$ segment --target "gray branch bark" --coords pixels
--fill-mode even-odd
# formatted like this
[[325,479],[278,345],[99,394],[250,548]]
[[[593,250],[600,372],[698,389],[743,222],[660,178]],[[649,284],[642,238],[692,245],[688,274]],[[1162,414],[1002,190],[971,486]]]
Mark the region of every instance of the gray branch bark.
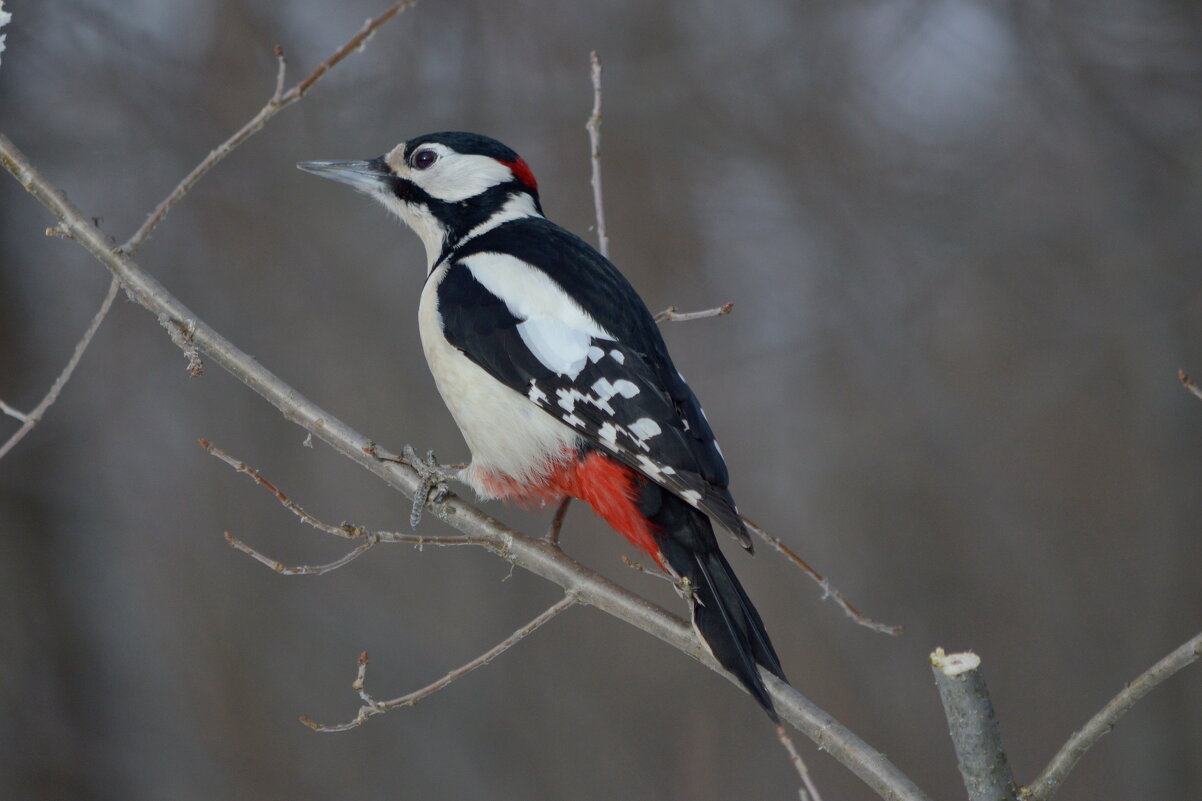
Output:
[[[367,438],[310,401],[200,319],[161,284],[139,268],[135,262],[110,245],[106,236],[71,204],[61,192],[42,177],[10,140],[0,133],[0,163],[57,218],[62,229],[107,267],[121,283],[130,299],[152,312],[180,347],[197,349],[270,402],[285,416],[411,498],[421,485],[418,475],[406,465],[383,461],[366,452],[371,444]],[[686,622],[583,566],[545,539],[526,537],[451,494],[444,501],[427,506],[432,513],[503,558],[560,586],[573,599],[600,609],[664,641],[737,684],[709,655]],[[928,796],[884,756],[790,686],[761,671],[780,715],[857,775],[881,797],[890,801],[928,801]]]
[[1081,757],[1115,726],[1117,722],[1140,699],[1177,672],[1202,657],[1202,632],[1184,643],[1152,666],[1128,685],[1112,699],[1079,730],[1073,734],[1036,780],[1023,790],[1024,801],[1046,801],[1059,789],[1065,778]]
[[973,654],[946,655],[941,648],[930,656],[936,683],[945,711],[960,770],[970,801],[1015,801],[1018,791],[1000,737],[999,726],[983,676],[979,668],[980,660]]

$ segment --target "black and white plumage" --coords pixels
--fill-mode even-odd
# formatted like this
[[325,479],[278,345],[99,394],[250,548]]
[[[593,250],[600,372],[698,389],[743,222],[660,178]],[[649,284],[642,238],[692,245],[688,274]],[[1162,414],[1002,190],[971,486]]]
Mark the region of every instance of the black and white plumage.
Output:
[[423,348],[440,393],[464,435],[474,457],[460,477],[482,497],[546,503],[568,494],[586,501],[617,530],[691,587],[695,627],[720,663],[732,672],[775,720],[777,715],[755,666],[785,678],[760,618],[715,542],[712,519],[750,550],[752,544],[729,491],[726,465],[697,398],[676,369],[651,314],[625,277],[587,243],[543,217],[535,177],[518,154],[492,139],[468,133],[438,133],[411,139],[380,158],[359,162],[304,162],[300,168],[353,185],[395,212],[424,242],[428,263],[418,316]]

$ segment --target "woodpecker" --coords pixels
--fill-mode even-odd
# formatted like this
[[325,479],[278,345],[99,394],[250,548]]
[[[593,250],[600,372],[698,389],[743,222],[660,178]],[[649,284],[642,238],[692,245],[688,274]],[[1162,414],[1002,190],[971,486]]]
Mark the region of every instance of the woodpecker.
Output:
[[567,496],[579,499],[678,581],[692,607],[693,625],[717,661],[738,679],[775,722],[780,721],[756,665],[786,681],[777,655],[758,614],[721,551],[714,535],[715,523],[751,552],[751,539],[729,491],[727,466],[698,400],[673,363],[654,318],[627,279],[589,244],[544,217],[535,176],[525,161],[501,142],[475,133],[443,132],[412,138],[371,161],[301,161],[299,169],[347,184],[379,201],[418,235],[427,251],[427,275],[417,312],[421,341],[433,378],[472,453],[471,463],[456,476],[484,499],[501,499],[532,507],[556,502]]

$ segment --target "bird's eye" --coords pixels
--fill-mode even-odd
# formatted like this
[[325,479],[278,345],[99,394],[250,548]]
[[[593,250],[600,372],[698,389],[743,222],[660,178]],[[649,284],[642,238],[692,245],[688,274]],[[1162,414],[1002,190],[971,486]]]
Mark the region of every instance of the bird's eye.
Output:
[[425,170],[435,163],[438,157],[437,153],[433,150],[429,149],[423,149],[414,153],[410,160],[411,166],[416,169]]

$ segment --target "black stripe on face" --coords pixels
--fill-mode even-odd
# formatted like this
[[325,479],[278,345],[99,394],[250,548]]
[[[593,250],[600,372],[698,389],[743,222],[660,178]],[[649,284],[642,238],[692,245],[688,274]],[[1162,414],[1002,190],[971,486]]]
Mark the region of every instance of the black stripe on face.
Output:
[[[444,232],[443,257],[472,230],[485,222],[502,209],[507,201],[516,195],[529,193],[521,183],[515,180],[495,185],[475,196],[458,201],[450,202],[434,197],[413,181],[396,175],[385,165],[387,176],[384,180],[392,194],[403,202],[426,207],[438,221]],[[536,196],[532,196],[534,208],[541,213],[541,207]]]

